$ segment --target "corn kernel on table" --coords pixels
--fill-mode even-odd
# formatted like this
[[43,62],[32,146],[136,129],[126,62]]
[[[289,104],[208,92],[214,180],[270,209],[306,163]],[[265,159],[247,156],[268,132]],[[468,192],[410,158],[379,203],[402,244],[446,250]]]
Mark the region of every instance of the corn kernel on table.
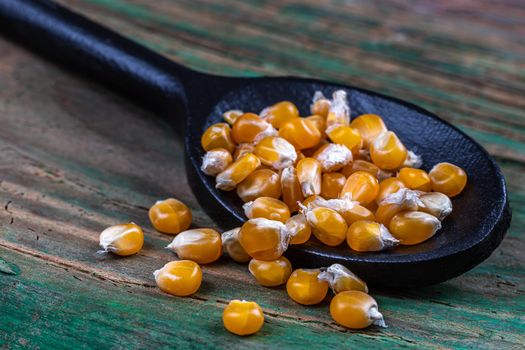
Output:
[[[468,348],[485,349],[522,348],[525,343],[525,185],[525,5],[518,1],[379,1],[171,0],[60,0],[64,4],[173,59],[199,70],[228,75],[299,75],[349,83],[407,99],[428,108],[475,138],[495,157],[507,178],[514,218],[505,240],[487,261],[462,276],[436,286],[398,291],[372,290],[390,327],[351,331],[336,325],[329,315],[327,302],[307,308],[291,302],[283,288],[265,288],[257,285],[244,266],[224,259],[203,268],[205,282],[195,296],[184,298],[169,297],[156,288],[152,273],[175,256],[164,248],[172,237],[155,232],[147,219],[147,209],[158,199],[173,195],[187,202],[193,210],[195,226],[214,226],[198,205],[185,180],[180,136],[163,121],[103,87],[65,71],[0,37],[0,320],[0,349],[118,348],[227,349],[299,348],[325,349],[374,348]],[[145,228],[145,247],[136,257],[95,259],[99,234],[107,225],[133,221]],[[257,335],[241,338],[226,332],[220,319],[225,305],[234,298],[257,301],[265,311],[266,323]]]

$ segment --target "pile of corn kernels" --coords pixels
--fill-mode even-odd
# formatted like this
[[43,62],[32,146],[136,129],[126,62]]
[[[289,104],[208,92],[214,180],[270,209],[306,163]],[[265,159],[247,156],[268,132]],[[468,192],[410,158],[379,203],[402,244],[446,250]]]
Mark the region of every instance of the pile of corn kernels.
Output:
[[[338,246],[346,240],[350,250],[361,252],[375,252],[393,248],[397,245],[414,245],[429,240],[441,227],[441,221],[453,211],[450,198],[460,194],[466,185],[467,175],[460,167],[449,163],[437,163],[429,173],[418,168],[423,164],[420,157],[408,150],[394,132],[388,130],[380,115],[364,114],[350,121],[350,112],[345,91],[338,90],[328,99],[320,92],[314,93],[310,117],[300,117],[297,107],[289,101],[280,102],[256,114],[233,110],[224,113],[225,122],[211,125],[202,136],[201,143],[206,152],[201,169],[205,174],[216,177],[216,188],[226,191],[234,191],[245,203],[243,207],[247,220],[242,226],[220,234],[213,228],[188,229],[192,220],[191,210],[183,203],[173,198],[157,202],[149,211],[150,222],[160,232],[177,235],[168,246],[181,260],[169,262],[154,274],[158,287],[165,292],[177,296],[187,296],[197,292],[202,280],[200,265],[215,262],[224,252],[239,263],[248,263],[248,270],[260,285],[270,287],[286,284],[287,293],[292,300],[303,305],[314,305],[324,301],[330,287],[335,295],[330,302],[330,314],[337,323],[347,328],[360,329],[371,325],[386,326],[376,302],[369,294],[366,283],[344,266],[337,264],[316,269],[292,269],[291,263],[283,255],[288,246],[307,242],[312,234],[319,241],[329,246]],[[225,328],[234,334],[245,335],[256,333],[264,324],[263,310],[254,302],[234,300],[224,309],[223,320]],[[132,255],[140,250],[144,241],[142,228],[133,223],[113,226],[103,231],[99,239],[104,253],[110,252],[120,255]]]

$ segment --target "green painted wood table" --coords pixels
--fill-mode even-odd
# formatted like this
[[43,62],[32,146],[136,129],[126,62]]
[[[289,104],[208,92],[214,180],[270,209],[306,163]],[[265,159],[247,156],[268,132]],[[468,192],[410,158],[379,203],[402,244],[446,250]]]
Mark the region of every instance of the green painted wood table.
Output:
[[[197,204],[183,176],[182,143],[167,124],[118,95],[67,72],[0,37],[0,349],[142,348],[209,349],[309,348],[314,349],[387,348],[469,348],[482,349],[523,348],[525,340],[525,99],[525,4],[520,1],[380,1],[248,0],[244,1],[180,0],[61,0],[65,4],[171,58],[199,70],[228,75],[294,75],[316,77],[352,84],[402,97],[423,106],[450,121],[483,144],[497,160],[507,179],[514,219],[505,240],[486,262],[460,277],[433,287],[397,291],[373,290],[389,325],[387,329],[345,330],[331,321],[327,302],[315,307],[301,307],[288,299],[283,288],[269,289],[256,285],[244,266],[226,260],[204,267],[204,284],[195,296],[187,298],[168,297],[155,287],[152,272],[174,257],[164,247],[171,238],[153,231],[147,219],[147,208],[157,199],[172,195],[184,199],[194,210],[196,226],[214,226]],[[132,220],[146,228],[145,248],[132,258],[96,260],[98,233],[108,225]],[[225,304],[233,298],[256,300],[266,312],[266,324],[259,334],[241,339],[224,331],[220,317]]]

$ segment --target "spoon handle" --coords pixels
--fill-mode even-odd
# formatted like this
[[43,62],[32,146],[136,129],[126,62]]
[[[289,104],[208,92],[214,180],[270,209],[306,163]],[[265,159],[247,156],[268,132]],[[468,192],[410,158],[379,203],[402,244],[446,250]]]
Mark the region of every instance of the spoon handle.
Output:
[[45,57],[61,63],[79,73],[102,82],[118,91],[127,95],[158,113],[181,116],[187,102],[182,79],[188,79],[198,73],[175,63],[164,57],[60,5],[48,0],[1,0],[0,5],[0,33],[9,35],[18,42],[36,51]]

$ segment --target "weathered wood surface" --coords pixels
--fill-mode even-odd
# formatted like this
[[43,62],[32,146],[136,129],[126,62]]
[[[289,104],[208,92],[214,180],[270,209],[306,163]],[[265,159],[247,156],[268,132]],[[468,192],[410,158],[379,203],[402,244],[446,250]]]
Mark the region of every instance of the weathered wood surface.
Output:
[[[194,298],[172,298],[156,290],[151,272],[174,257],[163,248],[171,238],[153,231],[147,220],[147,209],[156,199],[172,195],[185,199],[194,210],[196,226],[214,225],[198,207],[182,175],[182,146],[168,125],[98,85],[75,77],[0,38],[0,315],[0,348],[306,348],[406,347],[419,348],[522,348],[525,343],[525,234],[525,118],[523,97],[525,90],[525,6],[519,1],[500,3],[440,1],[345,2],[291,1],[176,1],[70,0],[62,2],[188,66],[220,74],[281,74],[314,76],[345,82],[404,97],[434,111],[472,135],[496,157],[507,178],[514,216],[510,231],[498,250],[487,261],[463,276],[434,287],[401,291],[373,291],[390,327],[354,332],[337,327],[328,314],[328,303],[308,308],[292,303],[281,289],[257,287],[243,266],[224,260],[204,268],[205,282]],[[98,231],[111,224],[131,220],[143,226],[147,236],[144,250],[133,258],[96,260]],[[267,313],[267,323],[260,334],[243,339],[224,332],[219,318],[226,302],[233,298],[256,299]]]

